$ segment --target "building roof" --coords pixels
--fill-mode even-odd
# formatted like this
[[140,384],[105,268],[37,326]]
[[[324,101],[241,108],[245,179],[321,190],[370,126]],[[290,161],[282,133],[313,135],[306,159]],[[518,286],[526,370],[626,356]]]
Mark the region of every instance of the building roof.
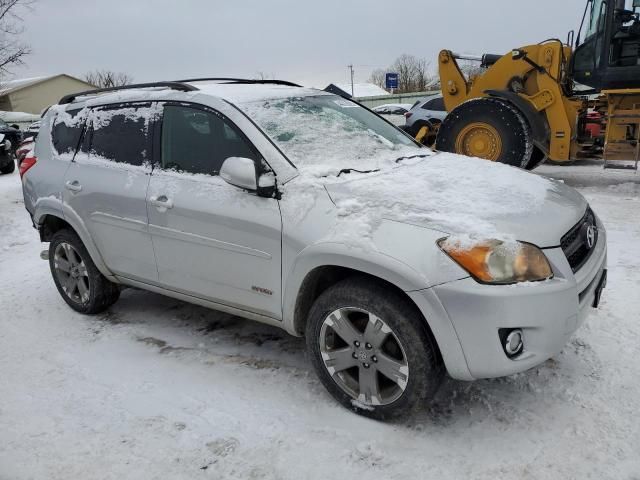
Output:
[[64,76],[84,83],[90,86],[88,82],[71,76],[66,74],[57,74],[55,75],[42,76],[4,81],[0,82],[0,96],[4,96],[27,87],[41,83],[54,78]]
[[[378,86],[374,84],[368,83],[355,83],[353,86],[354,98],[361,98],[381,96],[390,95],[387,91]],[[352,89],[350,83],[335,83],[328,86],[327,89],[333,85],[335,87],[341,90],[349,96],[351,96]]]

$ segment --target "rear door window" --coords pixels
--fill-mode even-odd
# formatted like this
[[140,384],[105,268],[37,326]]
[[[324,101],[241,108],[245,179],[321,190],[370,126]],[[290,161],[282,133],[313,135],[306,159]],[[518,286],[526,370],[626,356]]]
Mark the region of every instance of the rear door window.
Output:
[[67,154],[74,155],[78,147],[85,123],[83,115],[79,115],[81,109],[65,112],[61,112],[54,118],[51,133],[52,143],[56,152],[61,155]]
[[119,163],[126,163],[131,165],[140,166],[150,162],[150,130],[157,110],[148,104],[144,105],[122,106],[114,108],[102,108],[93,110],[90,115],[91,125],[91,131],[88,150],[92,157]]
[[199,174],[218,175],[223,162],[230,157],[240,157],[249,158],[256,161],[259,157],[256,151],[239,129],[220,114],[212,111],[181,105],[166,105],[164,108],[161,141],[161,168]]

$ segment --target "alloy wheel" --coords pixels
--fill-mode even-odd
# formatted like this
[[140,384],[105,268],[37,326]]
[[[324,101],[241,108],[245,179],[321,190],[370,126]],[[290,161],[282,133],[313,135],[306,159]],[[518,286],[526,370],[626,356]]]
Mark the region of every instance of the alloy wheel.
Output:
[[89,301],[90,293],[90,288],[89,275],[85,263],[74,247],[70,244],[66,242],[61,242],[56,246],[54,254],[54,266],[59,283],[62,289],[69,298],[76,303],[83,304]]
[[353,399],[365,405],[388,405],[400,398],[406,389],[409,377],[409,369],[406,355],[401,343],[388,324],[372,313],[362,309],[347,307],[333,311],[325,318],[321,327],[319,341],[320,351],[325,367],[337,385]]

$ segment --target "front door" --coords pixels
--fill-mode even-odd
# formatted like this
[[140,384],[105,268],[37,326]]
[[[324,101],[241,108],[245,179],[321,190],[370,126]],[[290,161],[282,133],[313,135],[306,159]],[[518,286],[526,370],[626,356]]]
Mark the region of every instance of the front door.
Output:
[[237,308],[279,319],[281,314],[281,219],[278,201],[272,198],[264,198],[228,184],[218,176],[222,163],[228,157],[243,157],[252,159],[259,166],[262,159],[257,151],[233,123],[216,111],[191,105],[165,104],[164,109],[161,134],[156,143],[160,149],[159,164],[152,173],[147,197],[150,229],[156,256],[160,284],[167,288]]
[[85,134],[79,150],[68,168],[65,179],[64,202],[84,223],[109,269],[115,274],[142,281],[157,281],[157,270],[148,225],[146,197],[151,171],[151,163],[148,158],[151,144],[151,126],[154,110],[150,104],[135,104],[93,109],[89,112]]

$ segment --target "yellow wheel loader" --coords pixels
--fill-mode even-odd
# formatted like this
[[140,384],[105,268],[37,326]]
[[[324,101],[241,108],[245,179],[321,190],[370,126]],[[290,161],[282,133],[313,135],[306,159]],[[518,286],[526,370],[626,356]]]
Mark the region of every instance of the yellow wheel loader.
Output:
[[[640,149],[640,0],[588,0],[577,39],[570,33],[566,42],[554,39],[516,49],[505,55],[462,56],[444,49],[439,56],[439,71],[443,97],[449,114],[438,129],[435,149],[501,162],[532,170],[546,159],[561,163],[571,162],[580,158],[604,158],[606,168],[637,168]],[[466,78],[458,64],[459,59],[480,61],[483,68],[479,74]],[[588,127],[594,116],[602,121],[596,130]],[[584,29],[584,41],[579,40]],[[602,131],[594,136],[594,131]]]

